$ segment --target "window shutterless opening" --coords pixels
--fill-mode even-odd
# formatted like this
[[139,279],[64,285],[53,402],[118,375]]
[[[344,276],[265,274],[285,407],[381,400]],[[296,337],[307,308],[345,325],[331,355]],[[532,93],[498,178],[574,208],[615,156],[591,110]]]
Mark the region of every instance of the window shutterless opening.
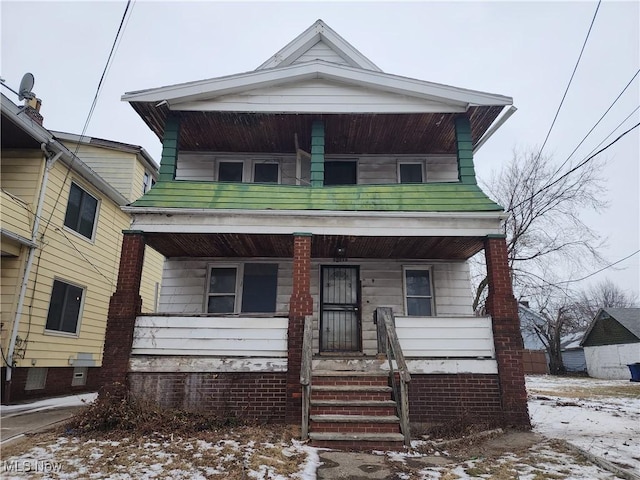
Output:
[[256,183],[279,183],[279,163],[267,163],[257,162],[254,164],[253,181]]
[[353,160],[325,160],[324,165],[324,185],[328,186],[335,185],[353,185],[357,184],[357,161]]
[[84,292],[83,288],[55,279],[53,285],[47,318],[45,329],[49,331],[53,331],[76,334],[78,330],[78,325],[83,298]]
[[276,313],[278,264],[264,263],[247,263],[240,265],[230,265],[210,266],[206,309],[207,313]]
[[423,167],[422,163],[401,163],[398,165],[399,183],[423,183],[424,179],[423,172]]
[[407,316],[434,316],[433,293],[431,269],[428,267],[417,267],[405,267],[403,276],[405,299],[405,311]]
[[98,200],[76,184],[72,182],[70,188],[69,197],[64,221],[64,225],[88,239],[93,239],[94,228],[98,209]]
[[244,163],[241,161],[220,161],[218,164],[218,181],[231,182],[242,182],[243,180]]

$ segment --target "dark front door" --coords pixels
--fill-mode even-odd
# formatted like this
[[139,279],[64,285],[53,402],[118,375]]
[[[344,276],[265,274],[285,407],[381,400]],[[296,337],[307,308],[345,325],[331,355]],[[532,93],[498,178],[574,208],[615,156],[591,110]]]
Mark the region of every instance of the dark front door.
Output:
[[321,315],[320,330],[321,352],[358,352],[361,348],[360,333],[359,270],[358,266],[323,266],[321,270]]

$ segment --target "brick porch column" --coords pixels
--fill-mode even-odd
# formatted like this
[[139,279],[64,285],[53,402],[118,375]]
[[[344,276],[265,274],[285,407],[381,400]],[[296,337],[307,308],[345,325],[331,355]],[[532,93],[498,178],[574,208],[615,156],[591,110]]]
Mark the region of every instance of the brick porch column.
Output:
[[145,241],[142,232],[136,231],[124,231],[116,290],[110,299],[101,372],[101,392],[108,391],[115,393],[123,391],[118,384],[126,386],[128,367],[132,347],[135,319],[141,311],[142,300],[139,293],[144,259]]
[[301,402],[302,392],[300,382],[300,373],[304,324],[305,316],[313,314],[313,302],[310,292],[310,271],[311,247],[312,235],[305,233],[294,233],[293,240],[294,244],[293,253],[293,289],[290,299],[288,333],[288,354],[287,387],[286,422],[290,424],[297,424],[301,422],[302,407]]
[[502,409],[506,425],[524,428],[530,428],[530,421],[528,411],[522,359],[523,344],[522,340],[516,299],[513,295],[512,285],[508,262],[506,243],[504,236],[488,236],[485,240],[485,252],[489,292],[486,304],[487,311],[491,315],[501,395]]

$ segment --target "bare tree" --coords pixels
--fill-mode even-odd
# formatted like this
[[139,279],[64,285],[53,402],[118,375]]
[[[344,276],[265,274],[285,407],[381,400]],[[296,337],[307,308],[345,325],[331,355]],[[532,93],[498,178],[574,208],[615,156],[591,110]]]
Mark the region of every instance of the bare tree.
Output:
[[[504,207],[507,217],[504,223],[509,263],[516,295],[522,297],[534,295],[550,284],[544,272],[552,266],[555,271],[572,272],[589,265],[602,263],[602,259],[598,252],[602,243],[597,234],[580,219],[580,211],[589,208],[601,211],[606,205],[601,178],[602,164],[594,160],[557,182],[556,166],[550,159],[533,152],[522,153],[514,152],[512,160],[483,187],[491,197]],[[476,311],[484,300],[487,283],[486,277],[481,275],[475,293],[474,308]]]
[[638,306],[638,299],[636,295],[630,294],[609,279],[606,279],[579,292],[576,299],[575,306],[576,311],[585,326],[594,318],[600,308],[626,308]]

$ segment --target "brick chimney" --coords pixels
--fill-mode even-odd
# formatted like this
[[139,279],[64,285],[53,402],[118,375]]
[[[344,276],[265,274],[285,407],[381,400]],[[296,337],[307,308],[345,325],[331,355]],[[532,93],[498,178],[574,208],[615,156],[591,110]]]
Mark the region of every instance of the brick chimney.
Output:
[[39,113],[41,108],[42,100],[35,97],[31,99],[25,99],[25,104],[22,108],[24,109],[24,113],[28,116],[34,121],[40,125],[43,125],[43,116]]

